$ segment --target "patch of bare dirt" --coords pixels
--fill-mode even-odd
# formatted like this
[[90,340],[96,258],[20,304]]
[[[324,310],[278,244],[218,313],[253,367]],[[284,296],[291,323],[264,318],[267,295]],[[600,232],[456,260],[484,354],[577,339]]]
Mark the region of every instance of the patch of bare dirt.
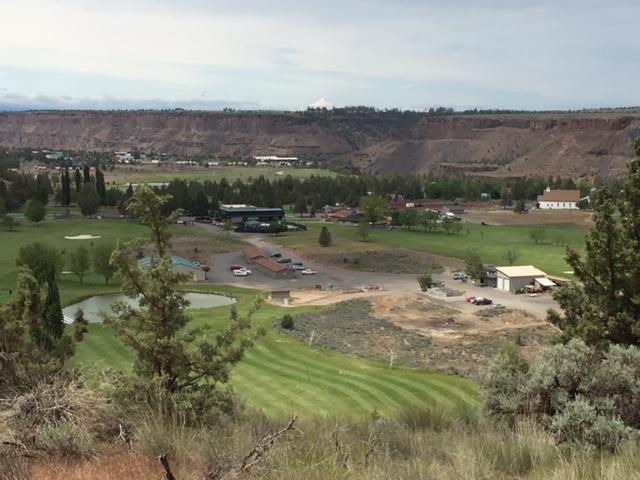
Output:
[[386,320],[407,330],[414,330],[428,336],[433,340],[431,346],[420,354],[420,360],[424,367],[475,376],[481,373],[490,359],[505,342],[514,342],[521,345],[523,354],[526,358],[534,359],[542,347],[549,345],[557,330],[548,323],[522,311],[491,307],[483,308],[468,304],[452,306],[420,294],[388,294],[371,298],[373,315]]
[[479,223],[483,222],[493,225],[542,225],[565,224],[586,227],[590,227],[593,225],[591,212],[587,211],[538,210],[534,209],[527,213],[519,214],[509,210],[469,210],[463,215],[465,220],[471,223]]
[[429,270],[435,272],[442,272],[445,267],[454,268],[459,268],[462,263],[455,259],[433,254],[417,252],[400,248],[388,248],[363,244],[363,249],[359,251],[351,251],[343,253],[323,253],[309,252],[308,257],[317,262],[329,265],[358,271],[401,274],[417,274]]

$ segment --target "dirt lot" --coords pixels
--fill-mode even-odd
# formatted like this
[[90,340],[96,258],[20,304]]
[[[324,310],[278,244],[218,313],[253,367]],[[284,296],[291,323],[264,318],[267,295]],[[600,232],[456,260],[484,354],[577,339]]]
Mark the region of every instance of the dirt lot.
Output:
[[460,268],[462,262],[451,258],[432,254],[415,252],[407,249],[397,248],[388,248],[376,245],[375,249],[356,252],[347,252],[339,254],[329,253],[320,253],[308,252],[308,257],[322,264],[366,272],[378,272],[400,274],[417,274],[429,270],[435,273],[443,272],[444,267],[455,268]]
[[420,294],[398,294],[371,298],[373,315],[387,320],[405,329],[418,331],[432,339],[431,346],[420,355],[423,367],[475,376],[479,374],[490,359],[505,342],[516,342],[522,346],[523,355],[530,359],[535,358],[542,347],[549,344],[557,330],[546,322],[522,311],[503,308],[483,307],[466,304],[459,308],[444,304]]
[[557,330],[546,322],[522,311],[491,307],[480,307],[469,304],[453,306],[419,293],[372,292],[345,294],[326,292],[300,291],[293,293],[293,305],[335,305],[320,312],[296,317],[294,330],[284,332],[320,347],[388,362],[394,356],[394,363],[455,373],[473,377],[479,377],[492,356],[507,342],[518,343],[525,358],[534,360],[542,348],[550,344]]
[[494,225],[537,225],[568,224],[586,227],[591,227],[593,224],[590,211],[549,210],[539,210],[535,209],[523,214],[517,214],[510,210],[469,210],[463,216],[463,220],[473,223],[485,222]]

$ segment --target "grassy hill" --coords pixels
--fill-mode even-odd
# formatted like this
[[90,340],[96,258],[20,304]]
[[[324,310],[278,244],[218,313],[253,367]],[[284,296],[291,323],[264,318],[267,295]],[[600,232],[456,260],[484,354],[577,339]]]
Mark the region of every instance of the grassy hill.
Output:
[[[271,325],[286,313],[294,314],[310,308],[285,308],[266,305],[254,316],[254,325],[265,327],[268,334],[260,339],[233,371],[231,384],[248,406],[271,416],[298,414],[307,417],[315,415],[361,417],[371,415],[375,410],[388,416],[411,407],[432,407],[448,409],[464,404],[471,406],[477,404],[477,386],[469,380],[449,375],[401,367],[390,368],[381,363],[319,349],[277,332]],[[75,364],[128,371],[131,367],[132,354],[116,337],[111,327],[92,324],[89,333],[76,351]],[[193,311],[193,325],[210,324],[212,336],[229,321],[229,306]],[[238,300],[238,310],[241,315],[259,293],[254,290],[217,286],[206,287],[194,286],[191,291],[215,291],[230,295]]]

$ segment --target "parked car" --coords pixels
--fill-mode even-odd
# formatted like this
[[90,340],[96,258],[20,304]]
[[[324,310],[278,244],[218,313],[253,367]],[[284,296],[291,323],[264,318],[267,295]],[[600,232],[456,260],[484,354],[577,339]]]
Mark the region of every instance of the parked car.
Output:
[[243,268],[243,266],[241,265],[233,264],[229,266],[229,270],[232,271],[234,271]]
[[472,304],[477,305],[490,305],[492,304],[492,300],[487,298],[479,297],[475,297],[471,302]]
[[240,271],[246,272],[249,276],[252,272],[249,268],[245,267],[240,268],[242,269],[235,270],[235,272]]
[[291,266],[290,268],[295,271],[299,271],[304,270],[307,268],[300,264],[291,264]]
[[292,265],[297,266],[303,266],[303,262],[292,262]]
[[249,274],[246,270],[242,269],[237,269],[232,271],[234,276],[245,277],[249,275]]
[[314,275],[317,273],[316,271],[309,268],[306,268],[301,271],[301,273],[304,275]]
[[292,262],[293,261],[289,258],[278,258],[277,261],[277,263],[283,264],[287,264]]
[[281,258],[282,256],[282,254],[278,252],[275,252],[271,253],[270,257],[275,258]]
[[467,279],[467,275],[463,273],[459,272],[455,272],[453,275],[453,279],[456,280],[465,280]]

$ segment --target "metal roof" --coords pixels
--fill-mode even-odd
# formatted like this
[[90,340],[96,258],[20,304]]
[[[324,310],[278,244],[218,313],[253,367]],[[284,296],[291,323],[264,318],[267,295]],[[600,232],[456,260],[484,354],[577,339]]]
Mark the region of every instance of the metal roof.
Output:
[[551,280],[547,278],[543,277],[544,278],[537,278],[536,281],[538,283],[544,287],[551,287],[556,286],[556,283]]
[[531,265],[527,265],[525,266],[512,266],[496,267],[497,271],[508,277],[546,277],[546,273],[542,271]]
[[538,196],[538,201],[559,202],[580,202],[580,192],[577,190],[547,190],[543,194]]
[[[199,270],[203,270],[202,267],[189,260],[179,256],[171,256],[170,258],[172,267],[179,266],[183,266],[194,269]],[[146,256],[138,260],[138,267],[143,268],[147,268],[151,266],[152,260],[152,256]],[[153,261],[157,260],[157,256],[153,255]]]

